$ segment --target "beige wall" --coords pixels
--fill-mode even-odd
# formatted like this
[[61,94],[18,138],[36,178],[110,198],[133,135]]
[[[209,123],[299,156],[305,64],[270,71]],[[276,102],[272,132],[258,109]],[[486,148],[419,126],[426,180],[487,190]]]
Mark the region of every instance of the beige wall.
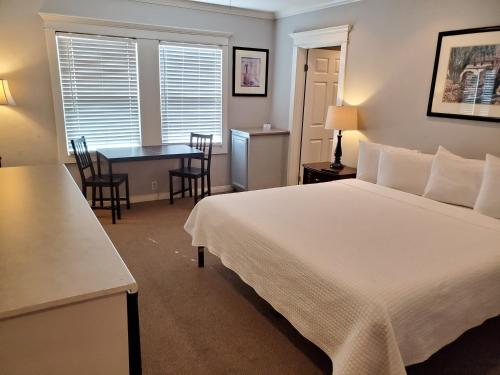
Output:
[[483,158],[486,152],[500,155],[500,125],[493,123],[426,117],[426,110],[435,55],[437,36],[440,31],[498,25],[500,20],[500,0],[365,0],[360,2],[278,20],[276,24],[273,111],[273,123],[282,128],[288,128],[292,45],[290,33],[346,24],[353,25],[348,48],[345,95],[345,103],[360,106],[361,132],[346,132],[343,141],[345,160],[348,164],[355,165],[357,160],[357,138],[367,137],[374,141],[420,149],[426,152],[434,152],[439,144],[465,156]]
[[[0,0],[0,77],[7,79],[18,106],[14,107],[0,106],[0,153],[6,166],[57,163],[57,143],[47,55],[41,20],[37,13],[41,10],[54,13],[123,21],[231,32],[230,45],[273,49],[274,21],[213,13],[120,0]],[[160,192],[168,191],[167,176],[168,168],[176,166],[176,161],[155,161],[120,165],[116,170],[128,171],[130,175],[132,195],[151,194],[151,180],[157,180]],[[270,120],[271,110],[271,98],[252,98],[232,97],[229,93],[228,127],[254,127]],[[229,185],[229,155],[215,155],[213,162],[213,186]],[[75,169],[73,165],[70,169],[74,175]],[[230,49],[230,61],[233,54]]]
[[[268,98],[243,98],[229,96],[229,127],[254,127],[272,119],[274,126],[288,128],[292,43],[289,33],[337,25],[353,24],[348,53],[345,98],[347,103],[360,105],[361,132],[346,133],[344,137],[344,160],[354,166],[357,156],[357,138],[367,137],[375,141],[421,149],[431,153],[441,144],[462,155],[472,157],[483,157],[486,152],[500,155],[500,126],[492,123],[433,118],[425,116],[438,31],[498,24],[499,0],[367,0],[347,5],[273,21],[132,2],[127,0],[0,0],[0,76],[8,79],[18,107],[0,107],[0,153],[6,166],[52,163],[57,162],[56,136],[47,57],[41,19],[37,14],[39,10],[65,14],[135,22],[226,31],[234,33],[230,45],[271,48],[270,94]],[[133,195],[151,194],[151,180],[158,180],[160,192],[167,192],[167,169],[174,166],[175,162],[156,161],[121,165],[117,170],[129,171],[131,178]],[[214,156],[213,185],[219,186],[229,184],[229,157],[225,155]]]
[[7,166],[18,165],[52,163],[56,162],[57,148],[47,55],[41,21],[37,14],[41,4],[41,0],[25,1],[18,1],[0,0],[0,77],[8,79],[10,89],[18,105],[14,107],[0,106],[0,152],[3,164]]

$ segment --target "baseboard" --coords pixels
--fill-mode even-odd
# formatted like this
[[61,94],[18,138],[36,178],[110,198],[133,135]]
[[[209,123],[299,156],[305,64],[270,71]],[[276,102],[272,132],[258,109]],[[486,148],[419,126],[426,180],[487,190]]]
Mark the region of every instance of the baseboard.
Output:
[[[169,192],[156,192],[158,193],[153,193],[137,195],[131,195],[130,199],[131,203],[136,203],[152,201],[163,200],[169,199]],[[215,186],[211,188],[212,194],[218,194],[225,193],[233,191],[233,187],[230,185],[224,185],[222,186]],[[201,189],[198,189],[198,194],[201,195]],[[176,199],[180,197],[176,196]]]
[[[147,194],[133,195],[130,196],[130,203],[138,203],[152,201],[165,200],[169,199],[169,191],[165,192],[160,192]],[[215,186],[211,188],[211,194],[219,194],[226,193],[234,191],[234,188],[230,185],[224,185],[220,186]],[[198,195],[201,195],[201,189],[198,189]],[[180,198],[178,195],[174,198],[176,199]],[[88,200],[90,205],[92,200]],[[122,195],[121,198],[125,198]],[[122,202],[122,205],[126,203]]]

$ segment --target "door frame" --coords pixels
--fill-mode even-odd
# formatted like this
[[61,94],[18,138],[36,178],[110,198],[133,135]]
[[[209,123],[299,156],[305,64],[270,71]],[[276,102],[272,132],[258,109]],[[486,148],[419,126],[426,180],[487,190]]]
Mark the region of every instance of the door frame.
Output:
[[289,34],[293,40],[292,67],[289,116],[289,127],[290,131],[287,170],[287,185],[297,185],[299,181],[300,169],[301,136],[302,130],[304,98],[305,83],[306,73],[302,67],[306,65],[307,59],[307,50],[313,48],[333,47],[340,46],[340,61],[337,98],[337,105],[342,105],[343,101],[346,59],[349,33],[351,29],[351,25],[345,25],[341,26],[333,27]]

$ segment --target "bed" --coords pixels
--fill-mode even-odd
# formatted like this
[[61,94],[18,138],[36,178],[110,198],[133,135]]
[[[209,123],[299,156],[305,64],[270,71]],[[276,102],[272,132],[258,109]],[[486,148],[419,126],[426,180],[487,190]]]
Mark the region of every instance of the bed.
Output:
[[194,246],[205,248],[220,258],[223,264],[234,271],[262,297],[291,322],[299,332],[322,349],[332,359],[334,375],[405,374],[405,366],[421,362],[471,328],[500,313],[500,221],[461,207],[449,205],[363,181],[353,179],[327,183],[297,186],[215,196],[204,199],[194,208],[185,225]]

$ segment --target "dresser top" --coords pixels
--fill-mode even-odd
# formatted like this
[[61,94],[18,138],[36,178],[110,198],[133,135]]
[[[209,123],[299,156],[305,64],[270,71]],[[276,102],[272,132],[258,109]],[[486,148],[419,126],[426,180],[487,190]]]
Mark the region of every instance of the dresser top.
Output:
[[137,290],[137,284],[64,165],[48,165],[48,166],[0,168],[0,319],[122,292]]
[[255,136],[276,135],[288,135],[289,131],[287,130],[272,128],[269,130],[265,130],[261,127],[256,127],[254,128],[232,128],[231,131],[234,132],[239,133],[245,136]]

